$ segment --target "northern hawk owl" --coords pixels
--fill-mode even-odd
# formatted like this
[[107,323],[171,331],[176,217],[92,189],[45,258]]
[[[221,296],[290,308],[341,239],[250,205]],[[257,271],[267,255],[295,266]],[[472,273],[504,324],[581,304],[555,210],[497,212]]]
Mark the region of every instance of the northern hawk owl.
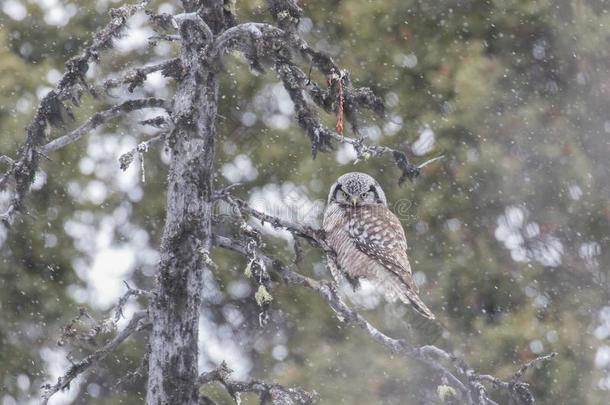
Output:
[[339,268],[352,279],[367,279],[381,286],[387,298],[391,300],[398,298],[402,301],[411,305],[422,315],[430,319],[435,319],[434,315],[418,296],[418,288],[412,277],[412,273],[407,254],[407,244],[405,234],[399,219],[389,210],[384,192],[375,179],[365,173],[353,172],[340,176],[330,189],[327,206],[324,213],[323,226],[329,246],[336,252]]

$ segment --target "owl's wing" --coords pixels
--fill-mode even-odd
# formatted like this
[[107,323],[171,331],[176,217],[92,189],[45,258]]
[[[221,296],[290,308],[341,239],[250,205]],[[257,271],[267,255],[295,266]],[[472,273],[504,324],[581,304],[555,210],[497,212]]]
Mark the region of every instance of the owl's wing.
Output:
[[426,318],[434,320],[435,316],[418,296],[418,288],[412,277],[412,273],[406,252],[407,244],[403,228],[398,218],[388,209],[382,206],[365,206],[354,208],[349,218],[348,225],[348,232],[359,250],[378,262],[400,279],[401,283],[395,286],[399,297],[403,302],[412,304],[415,309]]
[[398,276],[409,289],[416,293],[418,292],[417,284],[413,281],[411,267],[407,255],[407,244],[405,234],[399,219],[386,207],[374,205],[376,206],[363,206],[354,208],[352,213],[349,217],[348,226],[349,233],[359,250],[377,261],[390,271]]

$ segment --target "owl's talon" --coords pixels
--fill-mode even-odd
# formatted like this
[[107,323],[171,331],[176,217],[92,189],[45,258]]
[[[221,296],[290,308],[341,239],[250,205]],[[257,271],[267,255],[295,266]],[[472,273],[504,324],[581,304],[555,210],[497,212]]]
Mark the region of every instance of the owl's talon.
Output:
[[360,283],[359,278],[355,277],[352,277],[347,274],[344,274],[344,276],[349,283],[352,288],[353,292],[356,292],[359,287],[360,287]]

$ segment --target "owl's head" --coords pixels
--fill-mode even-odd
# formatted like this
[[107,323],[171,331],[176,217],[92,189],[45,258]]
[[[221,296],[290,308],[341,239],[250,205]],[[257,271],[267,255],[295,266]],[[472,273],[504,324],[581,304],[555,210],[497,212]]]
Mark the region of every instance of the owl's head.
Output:
[[357,206],[360,205],[373,205],[380,204],[387,207],[386,197],[380,186],[375,179],[364,173],[356,172],[352,172],[343,175],[331,186],[328,198],[328,203],[337,203],[341,205]]

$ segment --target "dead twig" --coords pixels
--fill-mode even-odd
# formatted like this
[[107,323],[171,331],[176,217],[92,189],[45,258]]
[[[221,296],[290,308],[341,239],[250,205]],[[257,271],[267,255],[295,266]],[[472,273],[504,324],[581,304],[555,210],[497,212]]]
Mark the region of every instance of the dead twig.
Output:
[[224,361],[220,366],[213,370],[200,374],[198,381],[198,385],[204,385],[215,381],[221,383],[238,404],[240,401],[240,395],[244,393],[256,393],[260,398],[261,403],[265,403],[269,401],[273,404],[281,405],[288,404],[301,404],[305,405],[313,402],[315,395],[306,391],[299,387],[287,388],[279,384],[269,383],[259,380],[252,379],[244,382],[235,381],[230,376],[232,371]]
[[41,405],[46,405],[51,397],[56,393],[62,390],[69,388],[71,382],[78,376],[90,368],[95,366],[132,334],[141,328],[147,317],[147,311],[138,311],[133,316],[126,327],[102,347],[78,362],[72,364],[72,365],[63,376],[59,377],[55,385],[47,384],[42,387],[43,391]]

